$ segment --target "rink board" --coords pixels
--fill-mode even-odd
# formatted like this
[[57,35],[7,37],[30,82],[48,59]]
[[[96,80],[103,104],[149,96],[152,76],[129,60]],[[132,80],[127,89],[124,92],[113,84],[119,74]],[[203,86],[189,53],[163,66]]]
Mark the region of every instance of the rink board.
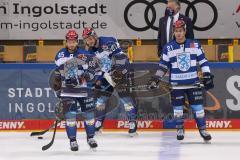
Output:
[[[6,121],[2,121],[4,120],[0,121],[0,131],[7,131],[12,130],[17,131],[38,130],[43,130],[51,126],[54,122],[54,120],[24,120]],[[229,120],[207,120],[207,128],[210,129],[225,129],[229,130],[234,129],[240,129],[240,120],[236,119],[233,119]],[[148,130],[152,130],[167,129],[171,128],[167,124],[162,121],[158,120],[154,120],[150,121],[138,121],[138,125],[137,123],[139,129]],[[114,120],[106,120],[104,124],[104,129],[116,130],[116,131],[129,128],[129,124],[128,121]],[[186,120],[185,123],[185,128],[188,129],[195,129],[197,128],[196,124],[194,120]],[[80,129],[84,129],[84,125],[83,121],[78,121],[76,126]],[[65,121],[62,121],[62,122],[58,124],[58,129],[65,129]]]
[[[0,92],[0,130],[39,130],[48,128],[53,123],[54,115],[54,108],[57,98],[50,89],[48,85],[48,77],[54,67],[54,64],[0,64],[0,85],[1,83]],[[215,88],[206,93],[205,101],[204,103],[207,120],[207,127],[213,129],[240,129],[240,91],[238,86],[240,86],[240,63],[210,63],[211,70],[215,76]],[[169,95],[166,95],[158,97],[142,97],[137,99],[138,113],[138,120],[139,118],[138,127],[141,129],[151,130],[164,129],[172,129],[175,125],[172,119],[172,108],[170,102]],[[107,116],[104,128],[107,129],[119,130],[128,128],[128,123],[121,120],[126,120],[126,119],[123,107],[118,107]],[[195,129],[196,125],[194,121],[190,109],[186,109],[186,128]],[[132,63],[140,68],[154,68],[159,64],[155,63]],[[59,129],[64,128],[64,121],[59,125]],[[79,128],[83,128],[83,122],[78,123]],[[142,77],[146,75],[141,73]]]

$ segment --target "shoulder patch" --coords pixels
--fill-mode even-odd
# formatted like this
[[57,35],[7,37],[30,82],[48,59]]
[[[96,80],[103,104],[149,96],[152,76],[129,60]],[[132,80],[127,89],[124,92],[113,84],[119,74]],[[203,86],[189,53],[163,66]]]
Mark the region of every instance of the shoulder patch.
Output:
[[59,58],[64,58],[64,52],[62,51],[63,52],[59,52],[57,56]]

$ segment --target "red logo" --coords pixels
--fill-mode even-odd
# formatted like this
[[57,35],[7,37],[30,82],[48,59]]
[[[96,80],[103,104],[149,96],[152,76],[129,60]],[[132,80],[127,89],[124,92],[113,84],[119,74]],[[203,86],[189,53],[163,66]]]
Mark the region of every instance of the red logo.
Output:
[[239,13],[240,11],[240,5],[239,5],[236,11],[236,13]]

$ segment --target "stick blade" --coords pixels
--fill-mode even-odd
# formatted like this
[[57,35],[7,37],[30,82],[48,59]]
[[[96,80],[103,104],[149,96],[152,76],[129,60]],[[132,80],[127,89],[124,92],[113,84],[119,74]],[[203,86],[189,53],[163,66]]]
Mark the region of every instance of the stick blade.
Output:
[[46,145],[42,147],[42,151],[44,151],[48,149],[53,145],[56,133],[56,131],[58,123],[60,123],[60,121],[58,120],[56,120],[54,126],[54,130],[52,139],[49,144]]
[[47,150],[52,146],[53,142],[51,141],[50,143],[42,147],[42,151],[46,151]]
[[29,135],[32,136],[38,136],[44,134],[46,132],[33,132]]

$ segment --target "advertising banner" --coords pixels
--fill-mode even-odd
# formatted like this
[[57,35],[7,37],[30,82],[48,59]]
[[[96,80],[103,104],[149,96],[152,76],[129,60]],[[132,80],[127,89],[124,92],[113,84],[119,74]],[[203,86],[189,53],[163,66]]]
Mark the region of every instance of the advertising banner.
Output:
[[[44,130],[50,127],[54,122],[53,120],[21,120],[9,121],[0,120],[0,131],[5,131],[14,130],[18,131],[25,130],[23,131],[30,130]],[[206,124],[208,129],[239,129],[240,127],[240,120],[238,119],[231,119],[227,120],[207,120]],[[174,128],[174,126],[168,127],[171,125],[166,125],[166,121],[160,120],[149,120],[145,121],[139,120],[137,124],[139,130],[146,130],[146,131],[150,130],[152,131],[162,129],[170,129]],[[128,130],[129,126],[129,122],[124,120],[111,120],[107,119],[104,123],[104,130]],[[186,120],[185,123],[185,128],[188,129],[197,129],[197,126],[194,120]],[[65,128],[66,123],[67,122],[63,121],[62,122],[58,124],[57,129],[60,130],[64,130]],[[77,121],[77,128],[81,130],[82,129],[84,128],[84,122],[82,121]]]
[[[1,0],[0,5],[0,39],[23,40],[30,39],[64,39],[65,34],[68,29],[75,28],[80,34],[84,27],[93,27],[99,35],[114,36],[120,39],[156,39],[159,25],[159,19],[164,16],[167,0],[90,0],[73,0],[69,1],[63,0],[43,0],[39,1],[33,0]],[[211,38],[239,38],[240,26],[240,4],[238,0],[233,0],[229,1],[223,0],[181,0],[181,13],[190,17],[193,22],[196,38],[202,39]]]

